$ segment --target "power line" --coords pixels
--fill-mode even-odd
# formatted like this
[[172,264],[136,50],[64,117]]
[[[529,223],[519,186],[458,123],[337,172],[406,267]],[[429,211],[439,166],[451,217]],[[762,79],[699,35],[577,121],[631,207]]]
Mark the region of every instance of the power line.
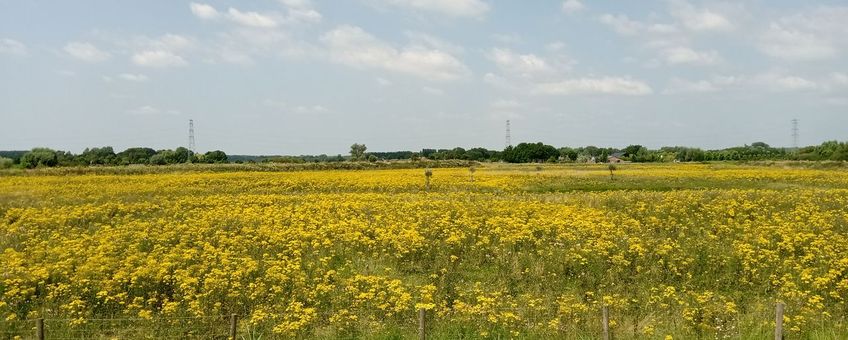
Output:
[[188,149],[193,153],[195,153],[195,139],[194,130],[193,119],[189,119],[189,142]]
[[792,120],[792,128],[793,148],[798,151],[799,145],[799,133],[798,122],[799,122],[797,118],[793,119]]
[[511,139],[510,124],[510,120],[506,120],[506,128],[505,143],[505,147],[507,147],[511,146]]

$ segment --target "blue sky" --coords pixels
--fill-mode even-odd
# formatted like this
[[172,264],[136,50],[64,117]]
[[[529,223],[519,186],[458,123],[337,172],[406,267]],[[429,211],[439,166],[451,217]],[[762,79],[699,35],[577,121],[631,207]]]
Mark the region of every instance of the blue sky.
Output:
[[0,149],[26,149],[41,145],[75,152],[91,146],[172,148],[186,145],[188,120],[194,118],[198,151],[221,149],[233,154],[344,154],[353,142],[365,143],[372,151],[417,150],[426,147],[504,147],[504,122],[511,119],[513,143],[538,140],[557,146],[683,145],[716,148],[762,141],[779,146],[790,146],[790,119],[800,119],[801,145],[848,137],[848,5],[841,1],[575,1],[415,0],[92,1],[0,0]]

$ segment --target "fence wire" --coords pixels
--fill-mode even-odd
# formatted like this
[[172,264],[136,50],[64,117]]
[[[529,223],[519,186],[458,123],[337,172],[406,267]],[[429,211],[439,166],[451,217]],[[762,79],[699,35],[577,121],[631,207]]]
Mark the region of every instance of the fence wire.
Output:
[[[229,339],[230,316],[213,316],[211,317],[187,317],[146,319],[140,318],[90,319],[44,319],[43,323],[45,339],[149,339]],[[6,340],[21,339],[37,339],[37,320],[0,321],[0,339]]]

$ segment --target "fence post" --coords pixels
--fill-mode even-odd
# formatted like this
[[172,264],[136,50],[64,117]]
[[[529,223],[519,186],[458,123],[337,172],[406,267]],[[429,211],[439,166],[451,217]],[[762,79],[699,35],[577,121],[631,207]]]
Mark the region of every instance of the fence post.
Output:
[[776,303],[775,334],[775,340],[783,340],[783,319],[785,303],[781,302]]
[[42,318],[38,318],[40,319],[36,319],[36,338],[39,340],[43,340],[45,339],[44,328],[44,319]]
[[230,325],[229,336],[230,340],[236,340],[237,332],[237,326],[238,318],[236,314],[231,314],[230,317]]
[[418,312],[418,319],[419,323],[418,336],[419,340],[426,340],[426,328],[425,321],[426,313],[425,309],[421,308],[420,308]]
[[608,340],[610,339],[609,328],[609,311],[608,306],[604,305],[602,308],[602,318],[603,336],[603,340]]

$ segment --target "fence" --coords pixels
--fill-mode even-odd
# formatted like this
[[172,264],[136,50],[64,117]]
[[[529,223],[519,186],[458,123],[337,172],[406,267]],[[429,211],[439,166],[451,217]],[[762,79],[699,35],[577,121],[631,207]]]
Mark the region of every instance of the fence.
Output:
[[161,318],[150,319],[134,318],[89,319],[41,319],[18,321],[0,321],[0,339],[35,339],[39,340],[50,339],[136,339],[145,338],[168,339],[236,339],[237,333],[238,319],[236,315],[224,316]]
[[[79,321],[74,319],[42,319],[0,322],[4,327],[0,334],[5,339],[30,338],[39,340],[52,339],[91,339],[100,338],[107,339],[122,338],[131,339],[135,338],[180,339],[192,338],[205,339],[236,340],[239,336],[239,317],[235,313],[227,316],[143,319],[132,318],[122,319],[85,319],[83,326],[61,327],[63,323],[73,324]],[[783,316],[785,307],[785,303],[776,303],[775,318],[774,340],[783,340]],[[605,305],[600,312],[602,340],[611,340],[612,334],[610,328],[610,309]],[[426,340],[428,336],[428,319],[426,310],[418,309],[418,340]]]

